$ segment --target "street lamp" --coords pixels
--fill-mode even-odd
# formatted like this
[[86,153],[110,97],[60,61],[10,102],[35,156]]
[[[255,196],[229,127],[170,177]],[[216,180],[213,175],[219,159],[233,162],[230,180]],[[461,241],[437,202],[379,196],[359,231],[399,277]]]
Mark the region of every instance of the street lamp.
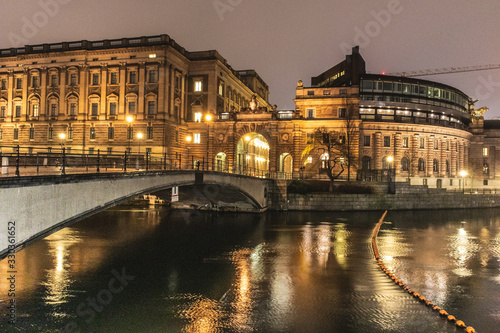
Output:
[[388,181],[389,191],[391,194],[395,194],[395,188],[394,183],[392,177],[392,167],[394,159],[392,156],[388,156],[390,157],[387,157],[388,167],[389,165],[388,177]]
[[139,144],[138,149],[138,153],[136,163],[136,170],[139,170],[139,165],[140,151],[141,139],[143,138],[143,134],[139,132],[137,135],[137,137]]
[[60,133],[59,136],[60,140],[61,138],[61,143],[60,143],[62,150],[62,163],[61,174],[64,175],[66,174],[65,170],[66,160],[65,152],[64,141],[66,137],[66,134],[64,133]]
[[210,121],[212,120],[212,116],[209,112],[208,114],[206,114],[205,118],[207,125],[207,150],[206,154],[207,170],[209,169],[209,151],[210,133]]
[[128,144],[128,149],[130,150],[132,134],[132,130],[131,129],[132,123],[134,119],[132,116],[128,116],[127,115],[126,120],[128,124],[127,130]]
[[464,189],[465,185],[464,178],[469,174],[464,170],[463,170],[459,172],[460,177],[462,177],[462,192],[464,192]]
[[190,144],[192,140],[192,138],[189,134],[186,138],[187,144],[187,148],[188,152],[187,157],[187,164],[189,170],[190,166],[189,168],[190,165],[189,157],[190,153]]

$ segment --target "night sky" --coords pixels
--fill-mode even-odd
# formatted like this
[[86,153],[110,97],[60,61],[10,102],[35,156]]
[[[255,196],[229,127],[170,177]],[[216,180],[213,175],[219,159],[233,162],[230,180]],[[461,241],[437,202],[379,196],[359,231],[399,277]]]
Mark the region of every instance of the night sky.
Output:
[[[293,109],[296,83],[301,78],[308,87],[311,78],[343,60],[348,49],[358,43],[369,72],[375,73],[496,64],[500,64],[498,53],[500,49],[500,2],[493,0],[472,1],[460,0],[341,0],[162,0],[39,0],[3,0],[1,4],[1,23],[0,48],[18,47],[27,44],[53,43],[62,41],[111,39],[115,38],[167,34],[189,51],[217,49],[235,70],[255,69],[270,87],[270,102],[280,109]],[[449,84],[480,100],[475,107],[486,106],[490,108],[485,118],[500,117],[500,69],[423,77],[430,80]]]

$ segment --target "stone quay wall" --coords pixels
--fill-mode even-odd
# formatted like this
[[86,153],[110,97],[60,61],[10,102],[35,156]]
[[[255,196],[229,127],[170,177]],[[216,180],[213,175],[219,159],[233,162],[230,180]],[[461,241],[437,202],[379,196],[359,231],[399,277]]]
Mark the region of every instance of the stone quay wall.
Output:
[[287,210],[320,211],[359,211],[382,210],[413,210],[436,209],[456,209],[479,208],[487,208],[500,207],[500,194],[467,194],[442,191],[437,191],[434,193],[430,192],[426,193],[372,194],[345,194],[323,193],[313,193],[305,195],[288,193],[286,208]]

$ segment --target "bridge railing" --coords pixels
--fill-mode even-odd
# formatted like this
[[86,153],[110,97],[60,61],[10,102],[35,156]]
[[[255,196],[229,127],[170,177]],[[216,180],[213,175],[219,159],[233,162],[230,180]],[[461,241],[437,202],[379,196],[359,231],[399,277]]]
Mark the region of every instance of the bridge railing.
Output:
[[184,159],[181,154],[176,158],[170,158],[166,153],[158,154],[147,152],[141,154],[125,151],[121,153],[97,150],[74,151],[61,145],[57,148],[39,147],[5,146],[0,146],[0,177],[78,174],[85,173],[151,171],[158,170],[209,170],[264,178],[291,179],[293,175],[281,172],[272,173],[240,164],[230,169],[224,161],[211,160],[207,161],[205,157],[190,155]]

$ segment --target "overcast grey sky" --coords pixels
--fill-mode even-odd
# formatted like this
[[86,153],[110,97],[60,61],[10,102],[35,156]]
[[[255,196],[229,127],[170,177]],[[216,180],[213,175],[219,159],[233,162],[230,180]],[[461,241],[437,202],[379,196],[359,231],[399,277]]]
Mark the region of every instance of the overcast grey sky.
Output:
[[[217,49],[235,70],[255,69],[270,86],[270,102],[278,105],[278,109],[292,109],[296,83],[300,78],[309,86],[311,76],[315,76],[344,59],[346,48],[359,44],[369,72],[375,73],[494,64],[500,64],[498,53],[500,49],[500,2],[495,0],[468,1],[464,0],[309,0],[107,0],[5,0],[0,2],[2,15],[1,24],[0,49],[23,45],[78,40],[93,40],[163,34],[168,34],[189,51]],[[425,77],[423,78],[451,85],[480,100],[475,106],[487,106],[491,109],[485,118],[500,116],[500,70],[495,70]]]

